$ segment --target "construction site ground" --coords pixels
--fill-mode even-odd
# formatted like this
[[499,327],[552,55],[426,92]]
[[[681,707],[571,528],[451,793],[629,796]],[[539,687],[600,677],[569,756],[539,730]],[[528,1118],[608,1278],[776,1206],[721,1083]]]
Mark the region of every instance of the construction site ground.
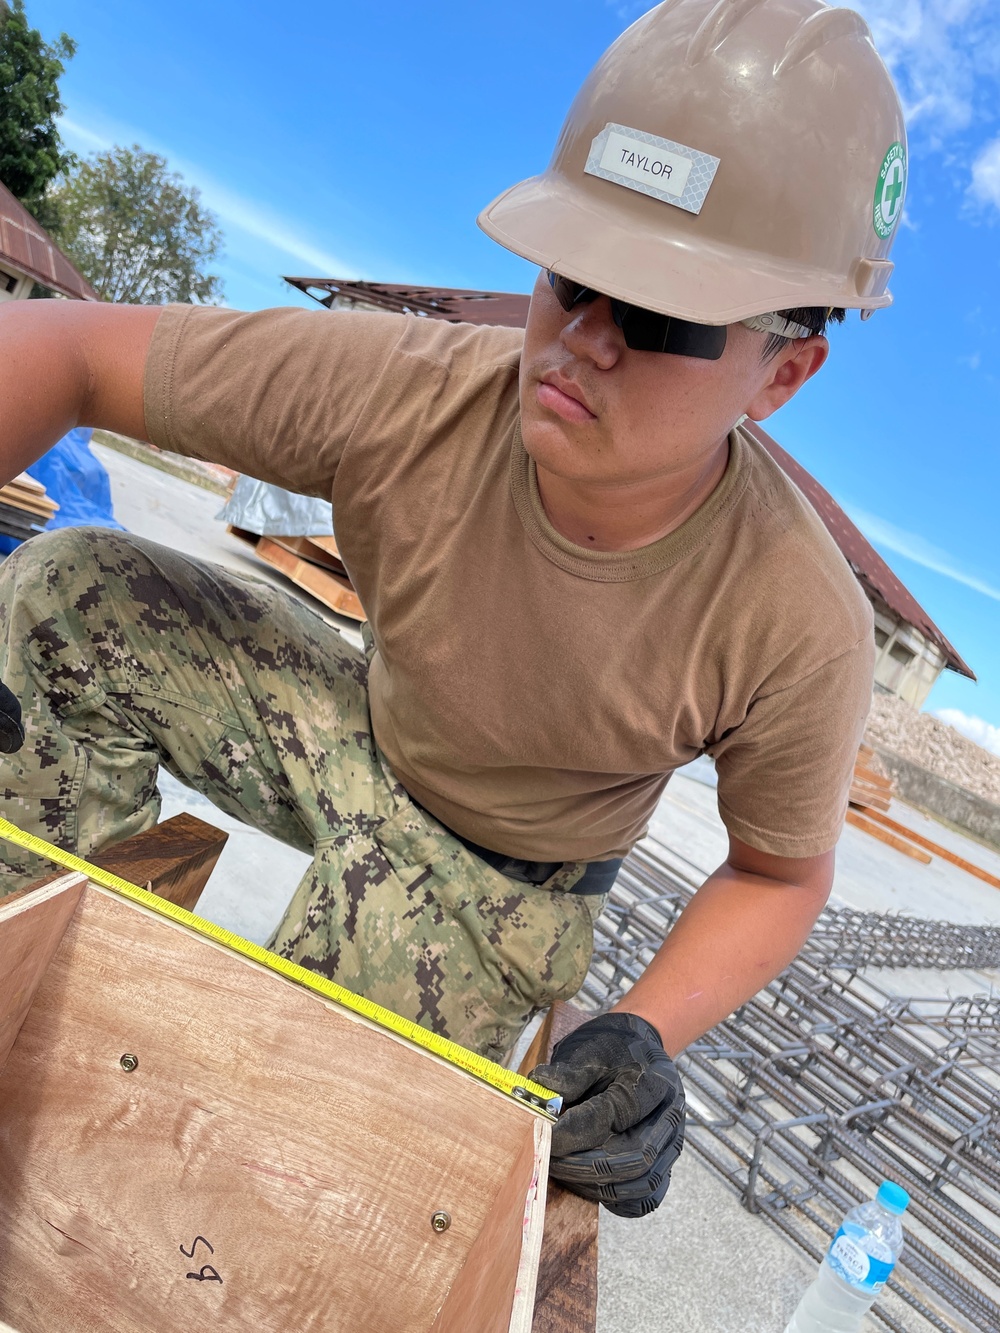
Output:
[[[658,1333],[669,1328],[694,1333],[780,1333],[814,1271],[814,1264],[763,1220],[744,1211],[736,1196],[690,1151],[678,1162],[667,1201],[655,1215],[637,1222],[601,1214],[599,1333]],[[1000,924],[1000,892],[936,857],[929,866],[913,861],[856,828],[847,827],[839,846],[834,901],[847,906],[971,924]],[[202,914],[253,940],[264,942],[309,861],[307,857],[233,820],[165,774],[161,781],[164,817],[186,810],[228,831],[231,837],[198,908]],[[220,496],[105,447],[94,447],[111,474],[116,517],[132,532],[281,585],[217,520]],[[674,778],[656,813],[651,832],[695,866],[708,872],[725,858],[726,834],[717,812],[711,765],[703,761]],[[879,984],[898,995],[973,995],[1000,987],[1000,974],[911,970],[879,971]],[[890,815],[991,873],[1000,876],[1000,855],[894,800]],[[315,609],[360,645],[358,628],[313,603]]]

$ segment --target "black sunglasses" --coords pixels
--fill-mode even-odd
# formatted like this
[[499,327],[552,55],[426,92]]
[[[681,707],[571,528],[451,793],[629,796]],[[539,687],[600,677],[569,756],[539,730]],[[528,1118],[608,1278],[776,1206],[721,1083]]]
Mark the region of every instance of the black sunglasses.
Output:
[[[615,298],[610,298],[611,311],[614,322],[621,330],[627,347],[633,350],[665,353],[714,360],[722,356],[726,343],[727,327],[698,324],[635,306]],[[602,295],[597,291],[547,270],[547,278],[562,308],[569,313],[577,304],[593,302]]]

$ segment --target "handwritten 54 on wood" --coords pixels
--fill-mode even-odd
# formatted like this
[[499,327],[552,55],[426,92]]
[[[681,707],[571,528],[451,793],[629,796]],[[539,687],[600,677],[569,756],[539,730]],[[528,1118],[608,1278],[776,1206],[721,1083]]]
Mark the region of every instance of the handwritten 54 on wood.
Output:
[[[215,1267],[209,1264],[204,1264],[198,1272],[186,1272],[186,1278],[201,1282],[208,1281],[222,1283],[223,1279]],[[214,1255],[214,1247],[203,1236],[198,1235],[192,1243],[190,1250],[186,1249],[183,1244],[179,1246],[179,1251],[188,1259],[192,1261],[195,1257],[195,1252],[199,1244],[204,1245],[210,1254]]]

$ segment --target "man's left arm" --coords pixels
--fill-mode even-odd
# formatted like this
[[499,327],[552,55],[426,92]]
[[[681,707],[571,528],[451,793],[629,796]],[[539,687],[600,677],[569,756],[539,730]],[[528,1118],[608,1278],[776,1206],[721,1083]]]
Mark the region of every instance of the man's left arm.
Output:
[[787,858],[759,851],[731,835],[727,861],[706,880],[675,924],[653,961],[612,1012],[636,1013],[656,1028],[671,1058],[734,1011],[780,973],[797,954],[827,900],[833,881],[835,851],[808,858]]

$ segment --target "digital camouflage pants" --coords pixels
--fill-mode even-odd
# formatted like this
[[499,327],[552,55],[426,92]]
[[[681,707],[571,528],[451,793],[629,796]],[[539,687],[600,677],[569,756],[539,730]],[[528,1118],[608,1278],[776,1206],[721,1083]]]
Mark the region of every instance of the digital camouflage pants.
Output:
[[[386,765],[370,732],[366,657],[302,603],[268,585],[122,533],[71,528],[36,537],[0,565],[0,676],[22,702],[27,743],[17,755],[0,756],[0,795],[4,814],[24,829],[85,857],[153,825],[159,816],[158,765],[247,823],[314,856],[270,944],[277,952],[493,1059],[503,1056],[534,1011],[576,992],[587,970],[592,946],[592,915],[604,901],[566,893],[581,871],[567,865],[542,887],[521,884],[490,868],[409,798]],[[12,891],[51,871],[51,865],[0,842],[0,892]]]

